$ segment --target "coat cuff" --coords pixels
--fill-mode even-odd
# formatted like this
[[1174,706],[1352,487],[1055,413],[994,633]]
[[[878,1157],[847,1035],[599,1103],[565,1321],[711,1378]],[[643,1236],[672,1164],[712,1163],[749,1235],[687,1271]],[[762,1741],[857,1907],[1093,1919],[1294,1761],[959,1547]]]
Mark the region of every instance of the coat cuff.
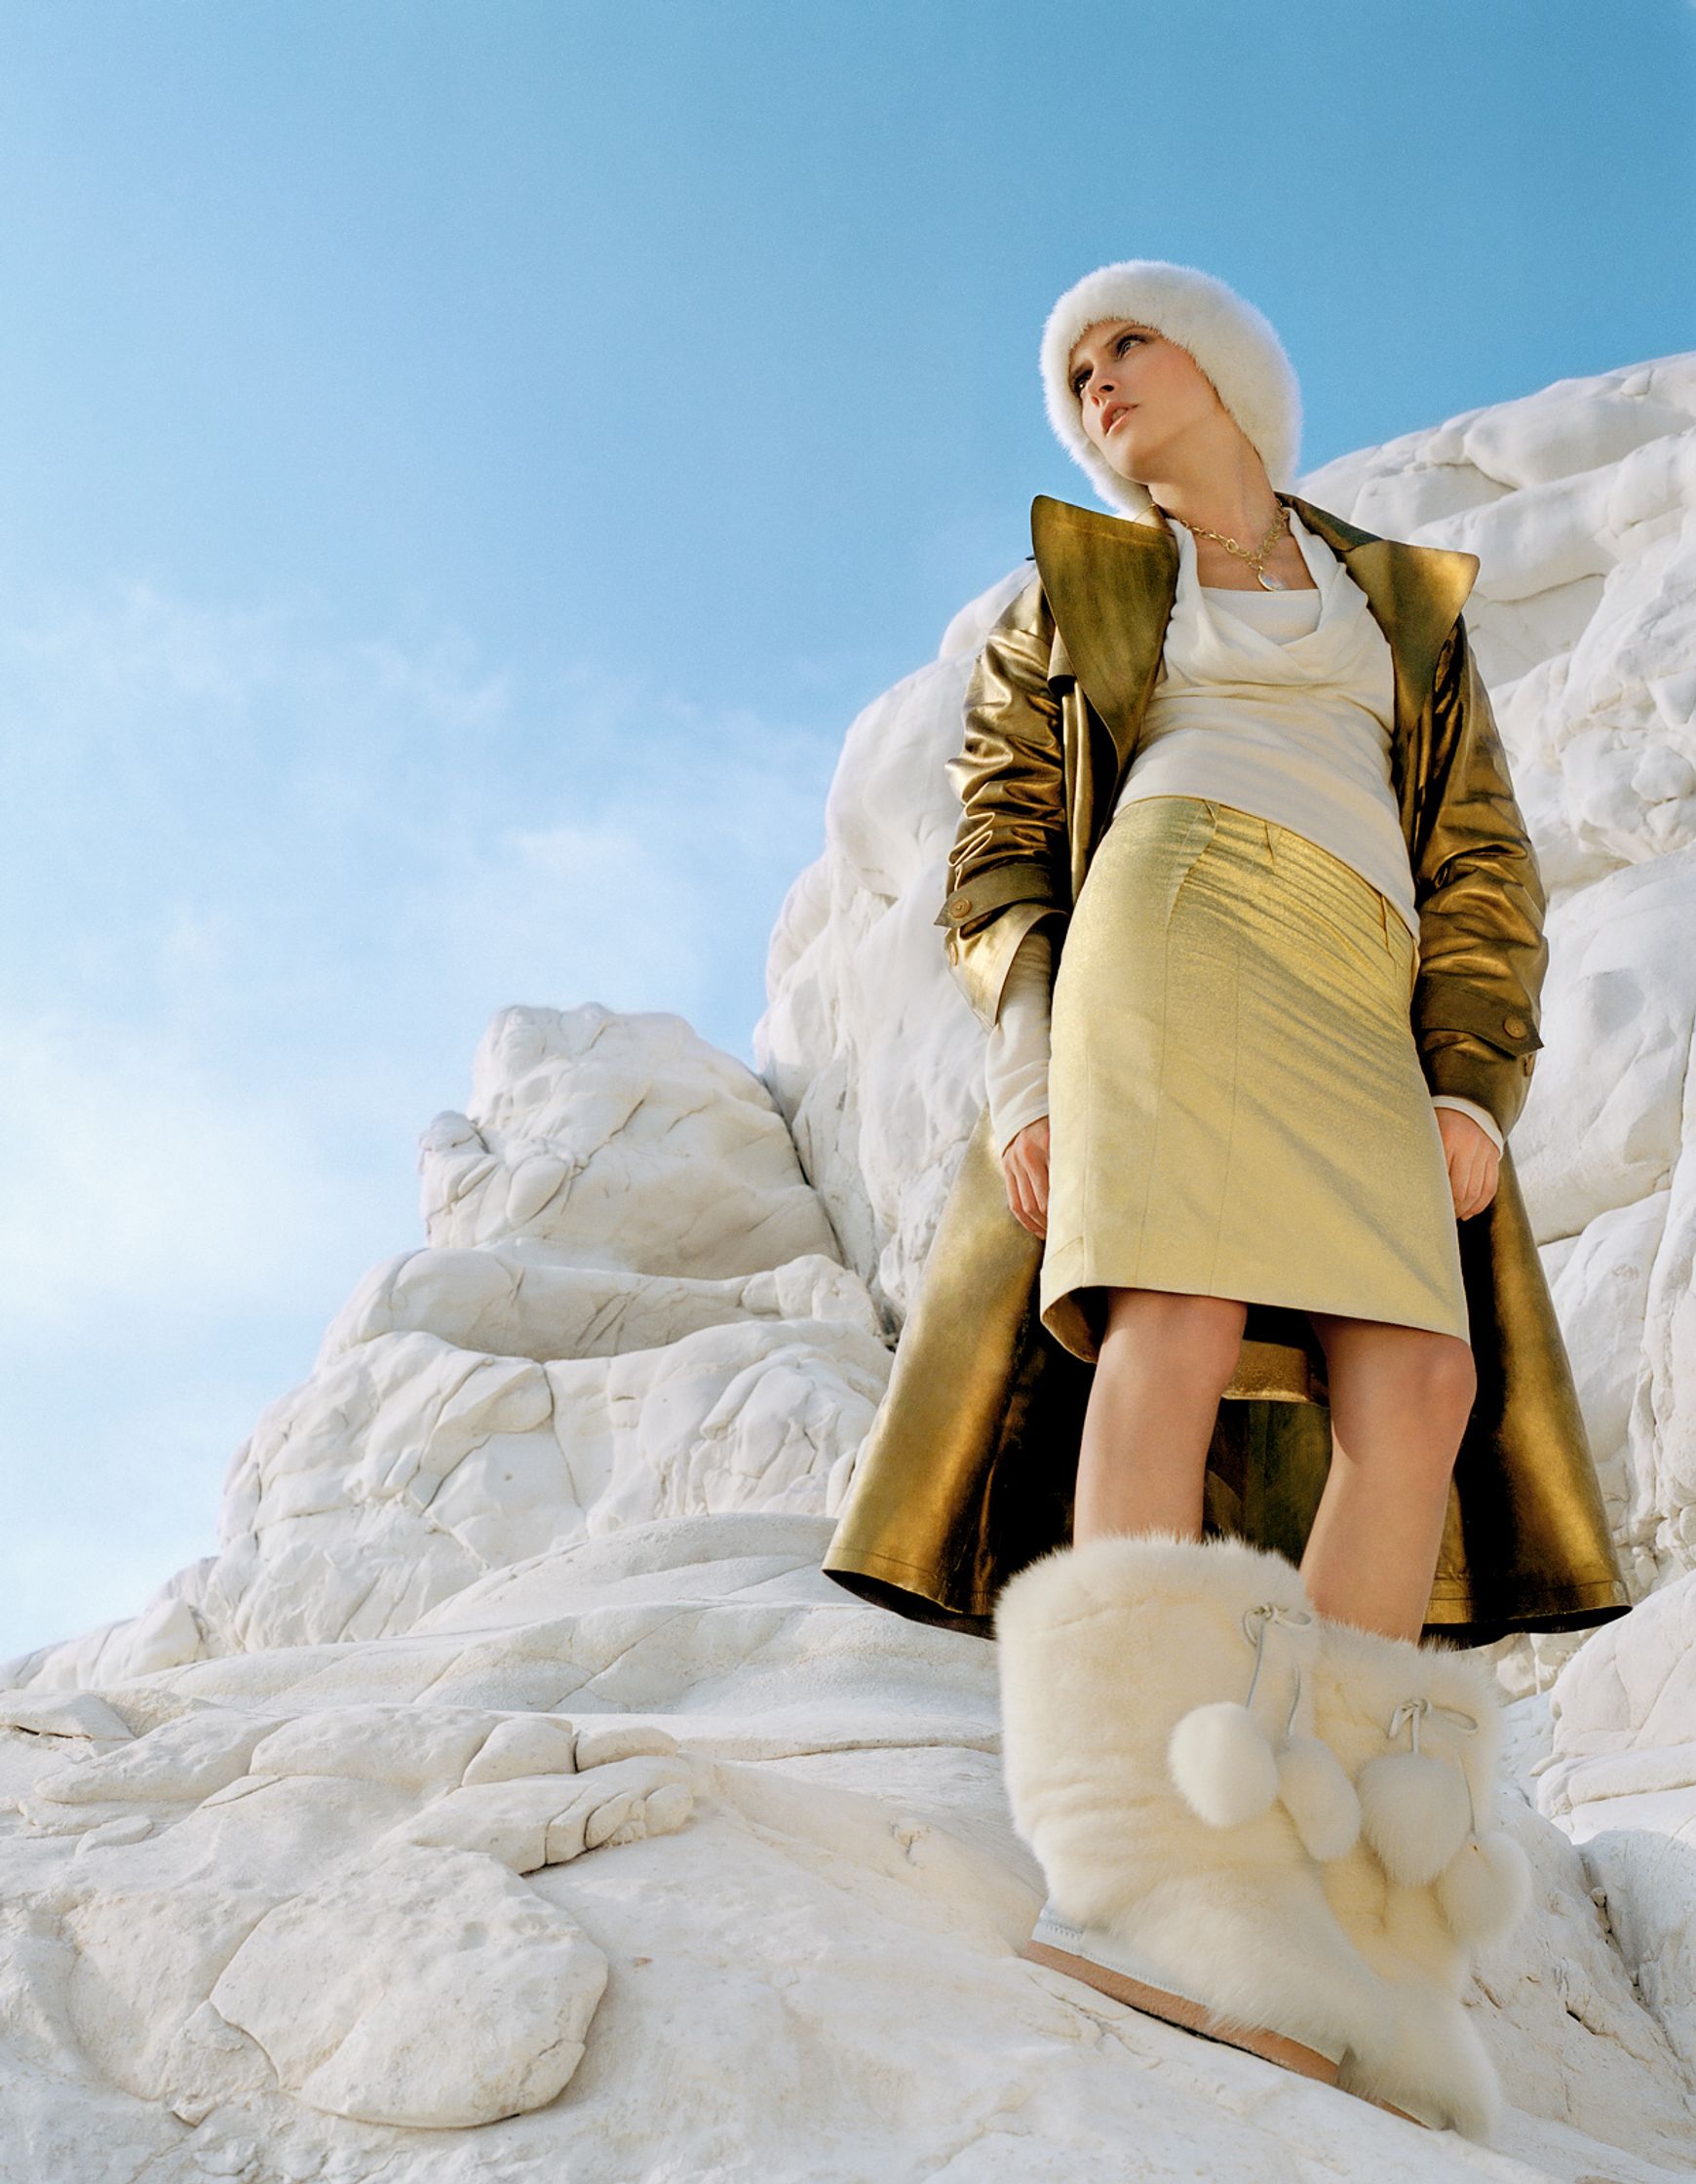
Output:
[[977,931],[1000,911],[1015,903],[1039,903],[1050,909],[1063,909],[1054,877],[1047,866],[1028,858],[1000,864],[972,875],[950,893],[934,922],[953,934]]
[[937,922],[947,927],[944,945],[950,969],[978,1018],[986,1027],[993,1027],[998,1016],[1009,972],[1024,939],[1044,919],[1064,914],[1064,907],[1056,901],[1052,878],[1041,866],[1026,864],[996,868],[954,892]]
[[1491,1114],[1504,1139],[1512,1131],[1528,1095],[1534,1053],[1514,1055],[1467,1033],[1434,1034],[1420,1056],[1430,1093],[1474,1103]]
[[1511,1132],[1527,1098],[1537,1051],[1542,1045],[1533,1004],[1520,993],[1502,994],[1471,981],[1421,972],[1416,987],[1412,1017],[1422,1067],[1430,1092],[1474,1102],[1488,1112],[1505,1137]]

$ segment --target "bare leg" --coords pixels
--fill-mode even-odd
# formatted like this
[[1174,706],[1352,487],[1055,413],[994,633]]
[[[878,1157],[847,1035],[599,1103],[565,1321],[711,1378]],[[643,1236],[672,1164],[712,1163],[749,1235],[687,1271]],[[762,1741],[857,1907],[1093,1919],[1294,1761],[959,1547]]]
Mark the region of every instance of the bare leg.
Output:
[[1198,1540],[1201,1534],[1206,1459],[1221,1394],[1235,1371],[1247,1317],[1247,1305],[1226,1299],[1146,1289],[1105,1290],[1106,1324],[1082,1434],[1073,1523],[1074,1544],[1100,1535],[1167,1531]]
[[1384,1635],[1417,1641],[1423,1625],[1446,1511],[1452,1465],[1477,1390],[1476,1365],[1470,1346],[1458,1338],[1423,1329],[1316,1312],[1309,1314],[1326,1355],[1330,1391],[1333,1451],[1330,1471],[1301,1564],[1310,1596],[1322,1614]]

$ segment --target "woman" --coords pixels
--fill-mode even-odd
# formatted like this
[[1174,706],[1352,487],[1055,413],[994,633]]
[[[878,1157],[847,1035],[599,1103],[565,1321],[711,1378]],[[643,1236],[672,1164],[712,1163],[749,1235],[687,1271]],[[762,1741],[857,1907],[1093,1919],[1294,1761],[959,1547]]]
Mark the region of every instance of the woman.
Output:
[[[1474,1945],[1523,1906],[1523,1860],[1491,1824],[1497,1708],[1484,1664],[1418,1640],[1443,1612],[1440,1552],[1480,1561],[1481,1521],[1457,1522],[1454,1459],[1481,1407],[1471,1299],[1485,1303],[1496,1423],[1532,1357],[1561,1430],[1542,1436],[1544,1479],[1502,1519],[1514,1628],[1600,1620],[1627,1604],[1518,1192],[1491,1228],[1488,1266],[1464,1263],[1459,1228],[1494,1206],[1535,1046],[1545,896],[1458,613],[1474,558],[1384,545],[1274,486],[1293,468],[1301,421],[1294,373],[1265,318],[1206,273],[1134,259],[1080,281],[1051,313],[1040,354],[1055,429],[1129,526],[1037,503],[1038,578],[1004,613],[977,664],[953,780],[963,802],[944,916],[955,968],[990,1032],[987,1127],[1013,1219],[1040,1250],[1040,1328],[1090,1374],[1064,1538],[1013,1575],[991,1512],[1011,1477],[1063,1476],[1057,1433],[1037,1431],[1022,1362],[983,1403],[991,1346],[1035,1359],[1028,1325],[1005,1317],[986,1342],[954,1305],[959,1407],[996,1418],[989,1439],[957,1463],[938,1393],[943,1297],[964,1262],[1017,1264],[970,1197],[971,1151],[826,1570],[874,1597],[994,1597],[1009,1801],[1051,1891],[1026,1954],[1167,2016],[1436,2122],[1487,2130],[1494,2081],[1457,2002]],[[1299,1569],[1252,1524],[1207,1527],[1222,1398],[1243,1393],[1253,1315],[1302,1316],[1323,1354],[1330,1429],[1322,1495],[1305,1513]],[[889,1449],[921,1445],[929,1417],[941,1461],[930,1478]],[[1457,1625],[1483,1620],[1472,1572]],[[1522,1469],[1530,1435],[1497,1443]]]
[[[1091,274],[1056,305],[1041,345],[1045,394],[1056,430],[1117,514],[1037,497],[1031,516],[1037,572],[991,628],[974,666],[953,779],[963,806],[939,920],[956,980],[992,1036],[993,1107],[967,1147],[823,1567],[836,1581],[906,1616],[989,1636],[998,1593],[1038,1553],[1141,1512],[1194,1520],[1199,1434],[1206,1524],[1299,1557],[1326,1604],[1387,1633],[1423,1626],[1481,1644],[1509,1632],[1584,1628],[1629,1607],[1561,1330],[1505,1139],[1528,1095],[1546,954],[1541,885],[1462,613],[1477,556],[1384,539],[1284,489],[1299,438],[1299,392],[1273,329],[1225,285],[1190,268],[1138,259]],[[1056,1103],[1121,1133],[1110,1158],[1056,1174],[1064,1235],[1035,1235],[1043,1134],[997,1159],[1048,1106],[1046,945],[1060,968]],[[1067,1042],[1067,993],[1100,1011],[1102,1036]],[[1159,1021],[1176,1072],[1166,1085],[1137,1059]],[[1115,1074],[1103,1097],[1077,1107],[1080,1066]],[[1086,928],[1126,970],[1084,973]],[[1408,957],[1411,989],[1386,1021],[1395,954]],[[1114,1465],[1115,1418],[1144,1455]],[[1155,472],[1174,513],[1116,462]],[[1140,1292],[1107,1329],[1103,1291]],[[1235,512],[1185,497],[1205,488],[1251,502]],[[1431,1579],[1431,1530],[1447,1472],[1446,1508]],[[1175,933],[1165,933],[1159,874],[1173,886]],[[1088,889],[1098,848],[1117,873]]]

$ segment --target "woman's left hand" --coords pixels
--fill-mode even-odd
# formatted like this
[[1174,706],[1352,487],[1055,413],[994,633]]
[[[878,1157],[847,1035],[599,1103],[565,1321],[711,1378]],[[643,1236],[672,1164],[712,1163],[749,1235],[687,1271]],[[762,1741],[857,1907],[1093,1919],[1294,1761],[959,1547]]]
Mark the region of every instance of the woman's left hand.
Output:
[[1500,1156],[1490,1137],[1472,1116],[1456,1109],[1444,1107],[1435,1109],[1441,1131],[1457,1220],[1469,1218],[1488,1206],[1496,1192]]

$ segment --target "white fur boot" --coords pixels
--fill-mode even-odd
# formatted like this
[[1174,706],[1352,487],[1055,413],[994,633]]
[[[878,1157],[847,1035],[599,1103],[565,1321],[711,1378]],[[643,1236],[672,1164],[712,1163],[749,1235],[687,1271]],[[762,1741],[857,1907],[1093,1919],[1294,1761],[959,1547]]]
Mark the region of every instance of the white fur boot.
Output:
[[1322,1618],[1315,1696],[1317,1732],[1346,1768],[1361,1799],[1364,1825],[1357,1846],[1324,1869],[1323,1885],[1332,1908],[1355,1946],[1392,1987],[1402,2023],[1388,2058],[1347,2057],[1338,2080],[1345,2087],[1395,2105],[1426,2124],[1484,2139],[1493,2127],[1501,2105],[1497,2076],[1461,2000],[1477,1946],[1510,1930],[1531,1898],[1528,1865],[1518,1843],[1494,1824],[1501,1730],[1499,1691],[1484,1658],[1438,1645],[1415,1645]]
[[1043,1555],[1003,1587],[996,1610],[1005,1776],[1015,1824],[1043,1866],[1050,1897],[1025,1953],[1154,2013],[1331,2082],[1351,2048],[1382,2067],[1397,2027],[1391,1996],[1345,1936],[1327,1900],[1315,1860],[1347,1852],[1359,1829],[1360,1810],[1346,1776],[1311,1733],[1311,1670],[1317,1655],[1319,1623],[1291,1563],[1234,1539],[1183,1540],[1168,1534],[1103,1538]]

